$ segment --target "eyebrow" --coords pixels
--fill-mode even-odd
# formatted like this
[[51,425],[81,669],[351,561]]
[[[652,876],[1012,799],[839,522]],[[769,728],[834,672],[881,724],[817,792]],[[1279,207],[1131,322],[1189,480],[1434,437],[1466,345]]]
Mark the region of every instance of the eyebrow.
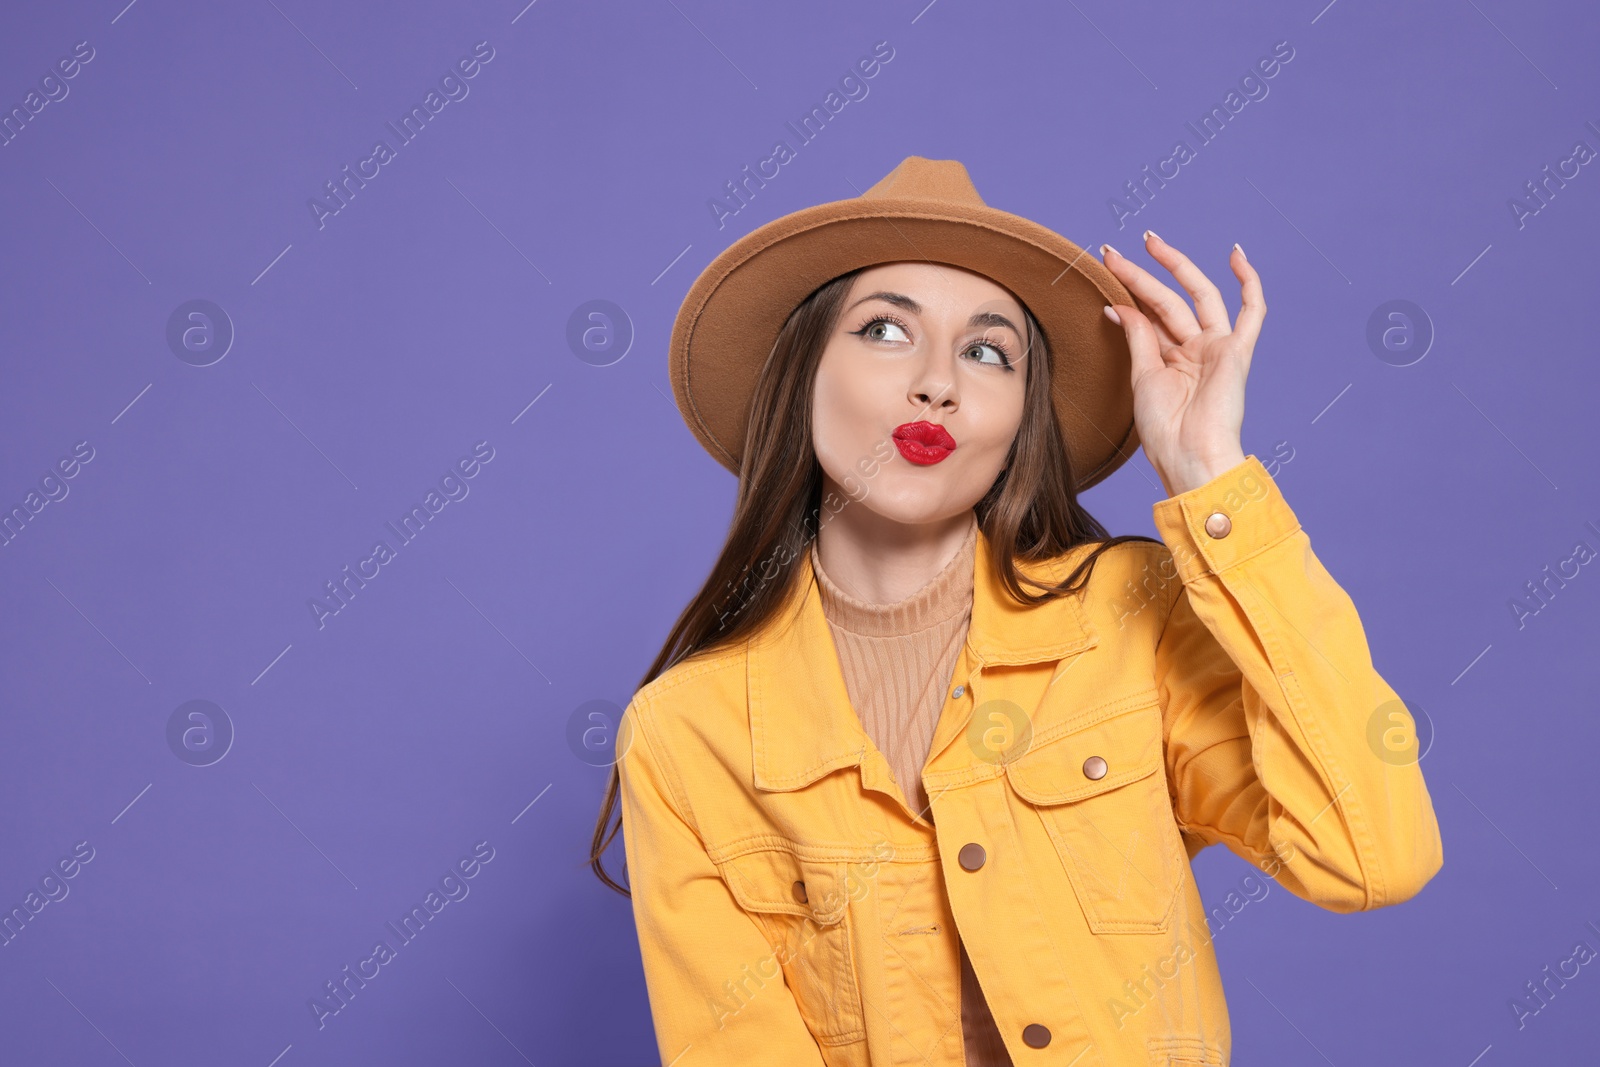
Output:
[[[864,296],[852,304],[846,311],[852,310],[861,304],[873,300],[880,300],[902,308],[914,315],[922,315],[924,310],[919,303],[907,295],[888,291],[879,291]],[[973,314],[967,323],[971,327],[1002,327],[1011,329],[1020,337],[1024,336],[1023,332],[1007,317],[997,312],[987,311]]]

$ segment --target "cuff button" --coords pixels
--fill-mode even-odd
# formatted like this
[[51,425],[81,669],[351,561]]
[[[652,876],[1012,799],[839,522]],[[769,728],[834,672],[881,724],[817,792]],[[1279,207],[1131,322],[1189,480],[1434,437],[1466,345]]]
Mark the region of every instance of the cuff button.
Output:
[[1219,539],[1227,536],[1231,530],[1231,520],[1226,513],[1219,511],[1208,516],[1204,524],[1206,532],[1213,538]]
[[793,883],[792,890],[793,897],[798,904],[808,904],[808,897],[804,881],[798,880]]

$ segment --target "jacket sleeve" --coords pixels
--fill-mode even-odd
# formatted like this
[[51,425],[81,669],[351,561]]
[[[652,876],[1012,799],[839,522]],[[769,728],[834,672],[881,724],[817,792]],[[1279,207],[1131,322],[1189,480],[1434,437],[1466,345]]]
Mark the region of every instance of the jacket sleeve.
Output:
[[1218,842],[1267,871],[1292,893],[1337,913],[1406,901],[1418,892],[1442,866],[1442,844],[1431,800],[1420,771],[1413,717],[1373,666],[1361,621],[1350,598],[1325,570],[1271,476],[1253,454],[1209,482],[1152,506],[1156,528],[1172,555],[1161,560],[1179,580],[1156,652],[1156,680],[1163,711],[1167,771],[1178,825],[1207,845]]
[[763,1062],[822,1067],[821,1051],[803,1021],[796,1001],[782,978],[779,958],[754,919],[739,907],[688,818],[676,776],[668,777],[651,744],[651,732],[637,697],[623,716],[632,728],[618,730],[625,749],[618,762],[627,873],[652,1017],[662,1063],[682,1067],[736,1067]]

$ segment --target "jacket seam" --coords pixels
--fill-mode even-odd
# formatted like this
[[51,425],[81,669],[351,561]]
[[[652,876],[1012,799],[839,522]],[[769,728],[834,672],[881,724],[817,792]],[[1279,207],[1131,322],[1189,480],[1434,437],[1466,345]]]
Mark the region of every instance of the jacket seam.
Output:
[[1364,906],[1369,909],[1383,897],[1381,876],[1371,844],[1370,834],[1358,800],[1353,794],[1345,798],[1354,781],[1338,760],[1331,758],[1316,708],[1311,706],[1300,686],[1276,627],[1263,622],[1268,614],[1260,608],[1265,599],[1260,596],[1254,584],[1245,578],[1246,595],[1223,584],[1227,592],[1238,602],[1258,634],[1268,654],[1268,664],[1283,696],[1284,703],[1309,742],[1314,762],[1332,799],[1331,804],[1342,812],[1349,827],[1351,844],[1361,876]]
[[[1368,910],[1380,906],[1387,897],[1384,877],[1377,850],[1373,842],[1368,821],[1362,813],[1361,802],[1353,787],[1355,783],[1336,762],[1331,764],[1319,753],[1325,774],[1332,765],[1349,783],[1336,789],[1330,806],[1336,807],[1345,818],[1349,827],[1354,854],[1362,876],[1364,909]],[[1299,723],[1320,749],[1326,745],[1320,724],[1313,715],[1309,726],[1305,720]],[[1296,675],[1291,671],[1282,676],[1285,690],[1292,686],[1303,704],[1304,696]]]
[[652,738],[656,731],[653,713],[653,700],[637,696],[634,705],[638,712],[637,720],[638,732],[644,743],[644,757],[657,768],[667,789],[666,801],[673,814],[691,828],[705,849],[705,839],[677,772],[664,750],[664,746],[659,746]]
[[[1194,551],[1190,559],[1190,566],[1193,567],[1193,561],[1198,560],[1200,567],[1193,573],[1186,576],[1183,565],[1178,565],[1178,575],[1182,584],[1186,586],[1197,583],[1208,577],[1219,577],[1234,570],[1303,531],[1303,526],[1297,520],[1294,527],[1253,548],[1215,569],[1201,546],[1204,542],[1192,532],[1186,521],[1183,526],[1184,534],[1194,544]],[[1168,552],[1173,551],[1168,545]],[[1176,553],[1172,553],[1176,561]]]
[[639,689],[637,693],[652,701],[656,696],[673,691],[680,686],[709,673],[720,670],[730,670],[742,664],[744,645],[733,649],[723,650],[699,662],[680,662]]
[[1264,553],[1297,534],[1302,532],[1303,526],[1297,521],[1292,529],[1288,530],[1242,555],[1215,571],[1208,569],[1208,573],[1219,575],[1232,570]]

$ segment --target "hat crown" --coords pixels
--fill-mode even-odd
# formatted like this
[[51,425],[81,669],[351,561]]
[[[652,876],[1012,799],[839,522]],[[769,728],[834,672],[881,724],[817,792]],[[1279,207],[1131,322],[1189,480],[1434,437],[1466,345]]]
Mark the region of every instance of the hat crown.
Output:
[[934,200],[948,203],[985,206],[963,164],[955,160],[936,160],[918,156],[909,156],[863,194],[863,198],[901,198]]

